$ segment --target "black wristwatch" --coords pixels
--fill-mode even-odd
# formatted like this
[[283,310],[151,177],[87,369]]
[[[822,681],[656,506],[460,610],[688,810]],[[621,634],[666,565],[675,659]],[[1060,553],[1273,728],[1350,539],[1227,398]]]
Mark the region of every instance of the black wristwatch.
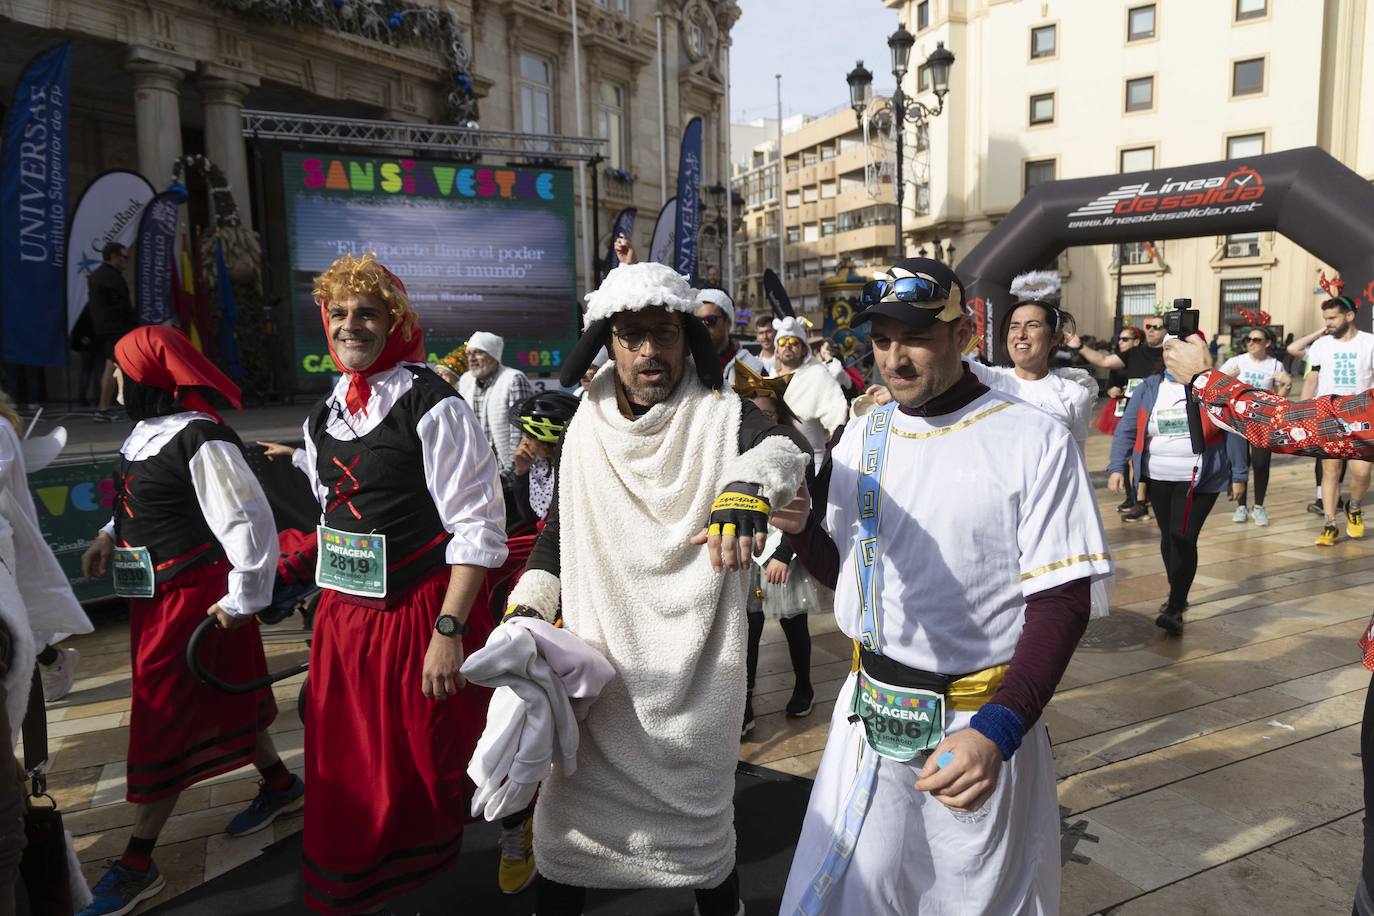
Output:
[[469,627],[454,615],[440,614],[435,621],[435,631],[441,635],[449,637],[466,635]]

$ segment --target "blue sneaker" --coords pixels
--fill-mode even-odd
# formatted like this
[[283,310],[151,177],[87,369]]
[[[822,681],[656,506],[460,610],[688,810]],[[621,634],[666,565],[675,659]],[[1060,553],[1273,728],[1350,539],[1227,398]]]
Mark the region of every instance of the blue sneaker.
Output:
[[234,817],[226,827],[226,834],[236,837],[246,836],[266,828],[280,815],[296,811],[303,807],[305,786],[300,777],[293,775],[292,785],[281,791],[271,789],[264,781],[259,781],[259,793],[246,809]]
[[111,861],[108,870],[92,890],[93,903],[77,916],[122,916],[131,912],[143,901],[154,897],[164,889],[166,884],[155,863],[150,862],[149,869],[144,872],[134,871],[117,859]]

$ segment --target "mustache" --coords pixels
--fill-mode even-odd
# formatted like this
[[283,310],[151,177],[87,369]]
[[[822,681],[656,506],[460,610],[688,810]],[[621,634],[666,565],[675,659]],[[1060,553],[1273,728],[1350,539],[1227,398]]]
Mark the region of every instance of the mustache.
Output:
[[636,360],[633,365],[633,371],[638,372],[660,370],[665,372],[669,371],[669,367],[667,363],[659,359],[650,357],[642,360]]

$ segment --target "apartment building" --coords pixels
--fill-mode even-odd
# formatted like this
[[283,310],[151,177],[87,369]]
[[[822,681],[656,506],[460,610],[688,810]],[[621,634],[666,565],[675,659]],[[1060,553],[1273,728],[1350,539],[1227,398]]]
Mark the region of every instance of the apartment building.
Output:
[[[905,91],[933,105],[919,63],[942,41],[956,56],[945,113],[928,127],[929,172],[908,186],[904,244],[908,253],[942,239],[966,254],[1034,185],[1046,181],[1178,166],[1316,145],[1367,178],[1374,175],[1374,96],[1363,58],[1374,43],[1374,19],[1363,0],[971,0],[885,0],[916,37]],[[1276,326],[1299,335],[1319,325],[1317,277],[1331,269],[1276,232],[1069,249],[1056,263],[1065,278],[1065,301],[1086,333],[1110,333],[1119,296],[1126,319],[1137,322],[1159,302],[1186,295],[1201,309],[1204,330],[1227,335],[1243,308],[1267,310]],[[913,130],[907,131],[907,150],[918,145]]]
[[[866,134],[847,105],[820,115],[793,119],[784,123],[780,174],[776,140],[757,145],[743,162],[735,162],[735,188],[745,201],[736,237],[736,285],[746,302],[767,307],[762,295],[762,274],[767,267],[779,272],[796,309],[820,326],[820,280],[834,275],[846,260],[859,269],[888,262],[895,249],[896,196],[891,165],[891,136],[874,127]],[[881,121],[889,100],[877,96],[869,110]],[[779,271],[779,230],[783,233],[784,268]]]

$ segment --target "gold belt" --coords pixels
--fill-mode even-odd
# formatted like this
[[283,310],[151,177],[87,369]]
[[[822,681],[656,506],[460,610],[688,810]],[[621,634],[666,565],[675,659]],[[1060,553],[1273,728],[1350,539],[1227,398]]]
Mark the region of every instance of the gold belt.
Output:
[[[951,682],[945,698],[946,708],[954,711],[967,712],[977,711],[981,706],[990,701],[1002,682],[1010,665],[1001,664],[968,674]],[[854,640],[851,673],[857,672],[860,667],[860,644]]]

